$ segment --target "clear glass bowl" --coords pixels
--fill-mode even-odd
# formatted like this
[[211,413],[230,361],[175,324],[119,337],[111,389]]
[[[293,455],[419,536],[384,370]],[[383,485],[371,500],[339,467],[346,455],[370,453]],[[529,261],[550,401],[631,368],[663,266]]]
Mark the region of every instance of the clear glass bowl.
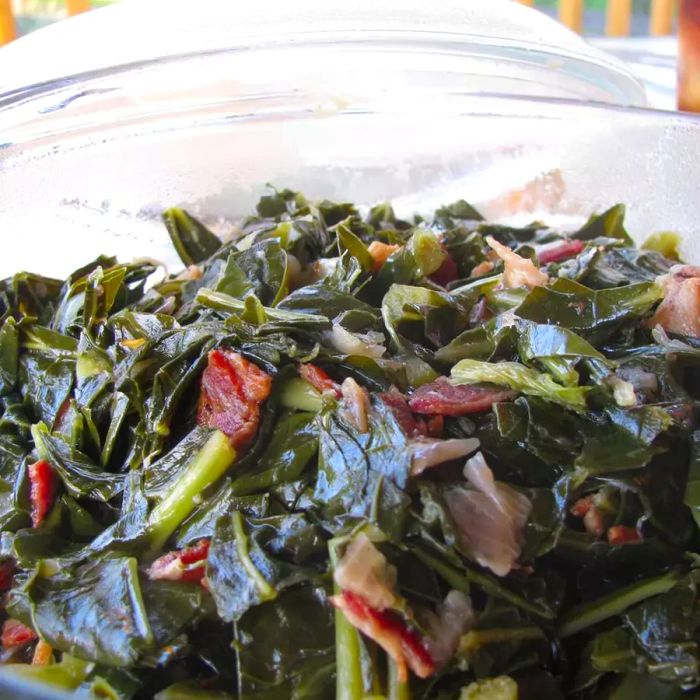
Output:
[[[365,65],[381,68],[374,81],[391,76],[384,88],[421,76],[444,86],[454,85],[461,91],[481,91],[585,99],[637,106],[645,105],[644,89],[620,61],[587,44],[582,38],[544,14],[511,0],[352,0],[259,0],[255,3],[226,0],[124,0],[117,5],[79,16],[13,42],[0,52],[0,91],[88,71],[177,55],[216,51],[243,50],[250,53],[243,65],[250,71],[251,56],[258,69],[265,64],[281,80],[316,80],[321,69],[335,90]],[[364,76],[360,90],[365,90],[371,75]]]
[[[407,70],[406,59],[412,54],[401,42],[389,48],[384,39],[377,51],[391,54],[379,60],[367,46],[333,44],[326,48],[323,67],[308,46],[223,51],[154,61],[31,87],[0,97],[0,222],[14,243],[0,259],[2,276],[24,267],[51,274],[64,274],[81,262],[103,252],[126,258],[149,256],[176,264],[159,216],[164,207],[182,204],[223,233],[252,208],[266,184],[300,189],[313,197],[344,198],[368,204],[387,197],[404,213],[425,210],[463,196],[497,219],[545,219],[567,225],[618,201],[628,204],[630,229],[639,237],[670,227],[686,235],[689,253],[695,243],[700,189],[700,121],[690,116],[564,101],[481,95],[460,91],[452,74],[433,70],[425,57]],[[353,72],[343,73],[342,87],[331,84],[333,60],[347,67],[351,57]],[[281,81],[279,59],[289,58]]]

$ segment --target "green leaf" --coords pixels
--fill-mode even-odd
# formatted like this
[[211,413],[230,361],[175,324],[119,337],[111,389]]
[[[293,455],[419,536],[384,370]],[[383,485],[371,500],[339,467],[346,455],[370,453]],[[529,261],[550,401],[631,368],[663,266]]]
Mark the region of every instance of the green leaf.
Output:
[[98,559],[70,570],[61,570],[47,577],[39,573],[29,582],[28,593],[32,606],[32,624],[52,647],[79,657],[112,666],[133,666],[144,651],[152,647],[154,638],[144,603],[135,558],[116,558],[112,559]]
[[171,208],[163,212],[163,219],[173,244],[184,265],[192,265],[202,262],[218,251],[222,244],[219,238],[183,209]]
[[669,260],[680,262],[680,257],[679,250],[682,238],[678,233],[670,231],[662,231],[650,234],[641,245],[642,250],[656,251]]
[[460,361],[451,370],[451,382],[457,385],[468,384],[490,383],[508,387],[516,391],[531,395],[540,397],[574,411],[586,411],[586,398],[589,388],[585,387],[563,387],[552,380],[550,376],[514,362],[506,362],[492,363],[466,359]]
[[341,256],[346,251],[352,256],[357,259],[363,271],[368,272],[372,271],[374,265],[374,261],[366,246],[359,237],[355,235],[347,225],[340,223],[336,227],[339,252]]
[[409,477],[411,464],[411,454],[406,437],[390,409],[381,401],[374,401],[369,418],[369,431],[361,434],[337,412],[328,411],[319,416],[319,458],[318,475],[312,497],[329,523],[328,527],[333,531],[359,519],[368,518],[393,538],[399,541],[404,525],[410,500],[403,490]]
[[[238,693],[241,700],[296,700],[333,697],[334,691],[335,657],[333,612],[323,588],[304,586],[282,592],[274,603],[253,608],[235,625],[235,636],[238,655],[239,680]],[[275,644],[268,643],[275,638]]]
[[611,238],[620,240],[625,245],[632,246],[633,242],[624,227],[624,220],[626,209],[623,204],[617,204],[607,210],[601,214],[592,216],[584,226],[571,237],[585,241],[595,240],[597,238]]
[[639,283],[609,289],[593,290],[570,280],[559,279],[546,287],[535,287],[516,310],[516,316],[539,323],[559,326],[573,331],[582,335],[595,344],[606,338],[622,323],[631,319],[644,317],[663,296],[662,289],[651,283]]
[[306,466],[318,451],[318,430],[315,413],[300,412],[287,414],[279,420],[265,450],[259,457],[259,463],[263,468],[237,478],[233,481],[232,490],[235,495],[242,495],[265,492],[278,485],[291,482],[300,478]]
[[324,559],[326,544],[317,525],[310,524],[302,514],[269,517],[258,520],[245,518],[237,511],[230,516],[223,516],[217,523],[210,547],[207,566],[207,580],[220,617],[227,621],[238,620],[251,608],[276,599],[281,591],[294,585],[309,580],[314,574],[313,566]]

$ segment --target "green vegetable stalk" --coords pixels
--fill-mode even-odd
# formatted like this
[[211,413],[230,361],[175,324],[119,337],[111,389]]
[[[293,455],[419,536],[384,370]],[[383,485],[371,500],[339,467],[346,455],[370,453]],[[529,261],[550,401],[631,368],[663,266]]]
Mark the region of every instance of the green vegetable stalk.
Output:
[[677,572],[671,572],[661,576],[641,581],[616,591],[609,595],[580,606],[571,611],[564,619],[559,629],[559,637],[565,638],[573,635],[597,623],[614,616],[620,614],[633,605],[653,596],[667,592],[677,584],[681,577]]
[[182,474],[151,513],[148,524],[151,540],[151,547],[154,552],[160,549],[173,532],[198,504],[199,496],[202,491],[219,479],[236,459],[236,451],[232,446],[228,437],[220,431],[215,430]]

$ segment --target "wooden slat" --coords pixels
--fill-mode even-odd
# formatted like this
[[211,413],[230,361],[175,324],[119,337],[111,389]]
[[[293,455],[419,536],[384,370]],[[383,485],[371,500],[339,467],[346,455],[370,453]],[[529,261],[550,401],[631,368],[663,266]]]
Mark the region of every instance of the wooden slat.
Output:
[[669,35],[673,33],[673,17],[675,0],[652,0],[651,4],[650,25],[650,34],[654,36]]
[[619,37],[629,35],[631,26],[632,6],[632,0],[608,0],[607,4],[606,21],[606,36]]
[[574,31],[581,33],[583,26],[583,18],[584,0],[560,0],[559,7],[559,18],[562,23]]
[[87,11],[91,8],[91,0],[66,0],[66,4],[67,14],[71,16]]
[[12,11],[11,0],[0,0],[0,46],[9,42],[16,38],[17,32],[14,17]]

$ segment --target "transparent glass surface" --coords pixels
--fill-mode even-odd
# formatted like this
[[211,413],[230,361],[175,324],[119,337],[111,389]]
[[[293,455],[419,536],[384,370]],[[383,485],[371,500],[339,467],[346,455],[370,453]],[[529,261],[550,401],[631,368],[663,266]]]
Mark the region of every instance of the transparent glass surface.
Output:
[[[344,198],[368,204],[387,197],[404,213],[426,211],[443,202],[463,196],[497,219],[524,220],[538,218],[569,225],[617,201],[628,204],[630,229],[639,238],[659,229],[673,228],[684,234],[689,253],[694,245],[700,189],[700,122],[691,116],[552,100],[531,100],[460,93],[456,80],[442,69],[433,74],[429,61],[420,61],[407,73],[402,46],[396,47],[399,68],[386,59],[374,64],[367,46],[355,54],[354,69],[337,89],[327,79],[333,73],[320,67],[315,78],[309,71],[313,55],[302,56],[285,70],[287,78],[300,65],[298,77],[282,85],[269,60],[260,60],[259,51],[233,51],[162,60],[29,88],[0,98],[0,220],[11,243],[0,260],[0,275],[22,268],[63,275],[78,263],[101,253],[114,253],[125,259],[148,255],[176,265],[160,216],[163,207],[184,205],[222,233],[230,232],[236,220],[250,211],[266,184],[300,189],[313,197]],[[338,61],[345,63],[355,47],[334,45]],[[399,74],[411,77],[402,83],[392,80]],[[328,50],[326,69],[335,52]]]

